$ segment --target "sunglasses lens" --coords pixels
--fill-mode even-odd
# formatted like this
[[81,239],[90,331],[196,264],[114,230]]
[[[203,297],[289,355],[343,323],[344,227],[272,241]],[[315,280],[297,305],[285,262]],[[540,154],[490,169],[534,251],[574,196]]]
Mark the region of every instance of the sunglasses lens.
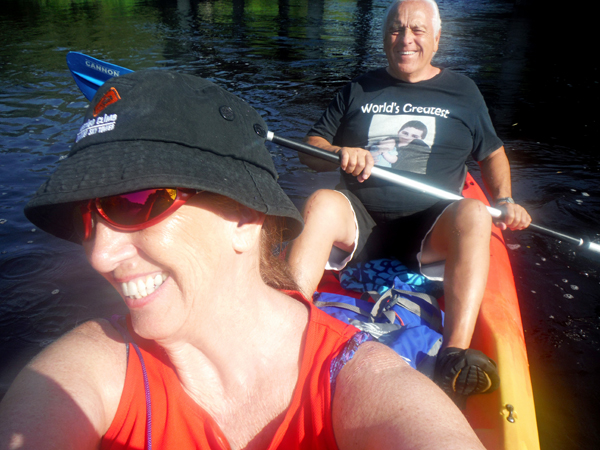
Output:
[[133,226],[142,224],[158,216],[168,210],[174,203],[177,197],[177,189],[151,189],[97,199],[97,205],[108,219],[116,224],[127,226]]
[[78,237],[83,241],[88,240],[91,236],[93,228],[93,219],[91,211],[89,201],[88,203],[77,205],[73,210],[73,223],[74,229]]

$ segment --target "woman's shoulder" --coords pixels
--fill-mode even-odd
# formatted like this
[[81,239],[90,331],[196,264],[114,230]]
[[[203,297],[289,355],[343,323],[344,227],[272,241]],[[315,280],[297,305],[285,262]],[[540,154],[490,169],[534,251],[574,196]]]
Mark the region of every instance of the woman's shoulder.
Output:
[[106,341],[114,344],[120,346],[124,344],[121,334],[115,326],[107,319],[92,319],[77,326],[57,340],[55,343],[60,343],[64,345],[61,341],[67,342],[74,338],[77,339],[85,339],[98,340],[101,342]]
[[95,319],[84,323],[78,326],[51,345],[32,361],[31,367],[46,374],[51,377],[59,377],[67,389],[72,388],[75,395],[87,392],[92,395],[99,395],[106,408],[116,400],[114,411],[116,409],[124,384],[127,365],[127,349],[121,334],[107,319]]
[[354,357],[340,372],[333,402],[333,418],[334,432],[340,449],[371,448],[409,448],[432,449],[437,448],[460,449],[483,449],[477,437],[462,414],[450,399],[429,379],[412,368],[396,353],[388,347],[370,340],[359,347]]
[[0,441],[20,433],[29,442],[53,442],[61,448],[84,448],[97,446],[101,436],[108,428],[116,412],[124,384],[127,362],[125,345],[118,331],[106,320],[93,320],[80,325],[47,347],[22,370],[5,396],[0,407],[0,421],[3,425],[0,431]]
[[126,347],[120,332],[106,319],[94,319],[86,322],[78,326],[60,338],[49,346],[36,357],[32,361],[29,366],[38,370],[43,370],[49,374],[58,373],[66,369],[77,368],[76,373],[87,373],[95,378],[95,374],[104,372],[113,374],[116,369],[115,379],[121,371],[124,375],[126,368]]

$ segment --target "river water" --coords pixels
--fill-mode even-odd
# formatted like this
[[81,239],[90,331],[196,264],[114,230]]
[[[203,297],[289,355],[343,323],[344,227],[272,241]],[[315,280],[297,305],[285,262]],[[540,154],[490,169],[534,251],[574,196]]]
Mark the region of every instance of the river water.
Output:
[[[385,64],[380,41],[381,19],[387,0],[217,0],[209,1],[187,0],[4,0],[0,16],[0,396],[22,366],[41,349],[76,324],[123,309],[120,299],[86,264],[79,247],[58,240],[34,228],[22,215],[23,206],[68,150],[79,127],[87,103],[66,70],[65,54],[76,50],[131,69],[166,68],[203,76],[240,95],[262,113],[273,132],[300,140],[337,90],[356,75]],[[600,157],[591,140],[599,117],[594,105],[600,100],[598,65],[588,55],[593,33],[582,11],[544,7],[544,15],[538,14],[535,1],[474,0],[439,0],[443,26],[437,65],[454,69],[473,78],[480,87],[512,165],[514,197],[528,208],[537,224],[600,241]],[[529,354],[542,449],[597,449],[600,433],[596,426],[600,417],[600,326],[599,259],[554,239],[527,232],[505,233],[515,273]],[[315,189],[334,185],[336,174],[315,174],[300,164],[295,152],[270,145],[283,187],[298,205]],[[478,176],[476,164],[471,169]]]

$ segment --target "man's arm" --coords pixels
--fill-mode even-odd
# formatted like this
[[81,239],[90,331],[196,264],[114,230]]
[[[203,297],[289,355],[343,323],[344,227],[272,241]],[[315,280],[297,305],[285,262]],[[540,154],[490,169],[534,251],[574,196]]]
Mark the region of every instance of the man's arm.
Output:
[[[496,201],[499,199],[512,197],[510,165],[503,146],[495,151],[479,163],[485,185],[493,200]],[[531,222],[531,218],[527,212],[522,206],[506,202],[498,202],[497,207],[503,211],[503,217],[501,221],[497,223],[501,229],[509,228],[513,230],[519,230],[528,227]]]
[[339,166],[337,165],[303,153],[299,154],[300,162],[319,172],[324,171],[333,171],[339,167],[347,173],[356,176],[359,182],[364,181],[369,178],[374,163],[374,159],[369,151],[361,148],[351,147],[343,147],[335,146],[322,137],[316,136],[307,136],[304,141],[309,144],[331,152],[341,155]]
[[446,394],[430,380],[406,364],[394,351],[379,343],[368,342],[361,345],[352,360],[347,363],[338,376],[332,409],[334,432],[339,448],[343,450],[411,448],[416,449],[480,450],[484,448],[463,415]]
[[46,448],[75,449],[97,449],[102,436],[107,431],[115,415],[123,388],[126,368],[126,349],[118,333],[106,322],[87,322],[51,345],[26,366],[16,379],[0,404],[0,449],[42,449]]

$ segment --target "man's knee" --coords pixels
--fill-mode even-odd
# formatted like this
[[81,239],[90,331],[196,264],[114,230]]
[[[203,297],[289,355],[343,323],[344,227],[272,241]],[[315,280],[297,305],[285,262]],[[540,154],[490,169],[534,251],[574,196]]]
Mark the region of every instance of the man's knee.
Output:
[[303,210],[303,214],[305,222],[307,228],[319,230],[319,234],[329,236],[335,244],[343,248],[353,245],[356,230],[354,218],[354,213],[348,200],[342,193],[332,190],[322,189],[313,193],[307,200]]
[[451,219],[454,228],[461,232],[478,232],[491,233],[492,217],[484,203],[475,199],[464,199],[457,202],[454,206]]
[[306,201],[303,211],[305,221],[318,219],[335,221],[347,219],[352,212],[349,202],[342,194],[336,191],[325,189],[321,189],[314,192]]

